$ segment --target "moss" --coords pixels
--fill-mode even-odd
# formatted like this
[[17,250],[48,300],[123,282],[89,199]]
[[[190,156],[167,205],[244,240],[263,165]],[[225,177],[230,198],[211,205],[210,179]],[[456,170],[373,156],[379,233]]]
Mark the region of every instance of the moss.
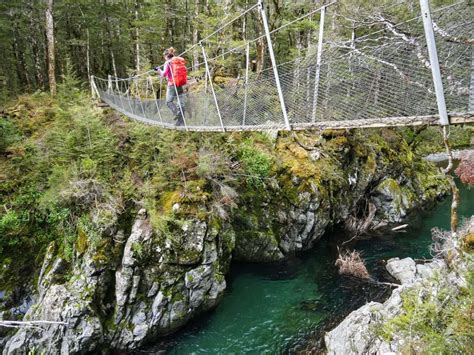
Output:
[[87,235],[83,230],[82,228],[78,228],[78,234],[75,245],[76,246],[76,250],[80,256],[81,255],[84,254],[88,247],[88,240]]
[[347,135],[347,131],[345,130],[336,130],[326,129],[321,132],[321,136],[327,139],[331,139],[337,137],[345,136]]
[[466,248],[474,248],[474,233],[470,233],[465,236],[463,240]]
[[218,272],[214,274],[215,276],[215,278],[217,282],[221,282],[225,281],[225,277],[224,274]]
[[168,191],[161,194],[160,203],[163,213],[167,214],[168,213],[172,212],[173,208],[173,206],[181,201],[181,192],[179,191]]
[[379,188],[382,189],[387,189],[394,195],[399,195],[401,194],[401,190],[399,185],[395,179],[391,178],[386,178],[383,182],[379,184]]
[[111,258],[110,248],[111,244],[110,240],[106,239],[102,239],[97,246],[97,248],[94,253],[92,259],[96,264],[101,265],[106,265],[110,263],[112,261]]
[[447,193],[449,190],[449,183],[444,174],[440,173],[432,163],[426,162],[418,162],[415,167],[414,171],[414,175],[419,185],[420,189],[419,194],[423,196],[423,200],[433,200],[440,194]]
[[[426,129],[418,133],[412,128],[405,128],[400,130],[416,154],[420,156],[423,156],[437,152],[443,152],[445,149],[440,128],[438,127],[427,127]],[[471,126],[465,125],[467,126],[450,126],[450,139],[453,149],[457,149],[469,146],[471,137],[474,136],[474,128]]]

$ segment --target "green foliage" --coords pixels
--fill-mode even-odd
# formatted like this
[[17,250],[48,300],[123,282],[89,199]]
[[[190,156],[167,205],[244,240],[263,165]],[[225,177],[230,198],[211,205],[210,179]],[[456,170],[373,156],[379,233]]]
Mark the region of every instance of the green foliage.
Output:
[[[18,270],[41,260],[31,256],[41,254],[52,240],[58,240],[61,251],[69,261],[73,258],[77,229],[83,228],[92,242],[97,242],[104,230],[95,226],[99,225],[107,227],[116,222],[116,215],[112,208],[120,209],[120,203],[110,199],[107,189],[112,185],[112,176],[117,154],[115,137],[109,127],[100,118],[97,111],[89,104],[87,96],[77,88],[77,80],[65,78],[55,103],[46,95],[40,94],[22,97],[6,110],[5,117],[1,118],[2,132],[2,152],[9,152],[0,156],[0,229],[0,262],[20,251],[18,264],[24,264]],[[92,198],[94,203],[83,204],[75,202]],[[106,180],[111,181],[105,185],[100,183]],[[13,276],[16,270],[10,270]]]
[[25,222],[25,216],[18,212],[10,210],[3,215],[0,220],[0,235],[2,235],[0,242],[0,253],[7,247],[13,247],[17,246],[20,242],[16,236],[20,233],[23,226]]
[[264,146],[251,139],[247,139],[242,142],[238,149],[238,154],[239,158],[242,163],[246,177],[247,184],[252,187],[258,188],[263,186],[267,177],[269,177],[272,168],[273,160],[271,156],[263,151]]
[[58,86],[58,92],[57,96],[62,106],[67,105],[74,105],[77,101],[79,97],[84,97],[85,95],[83,90],[83,86],[81,82],[77,77],[77,75],[74,69],[70,58],[66,58],[65,72],[62,76],[62,79]]
[[[418,155],[426,155],[438,152],[444,152],[445,148],[443,142],[442,133],[439,128],[433,127],[425,127],[427,128],[420,131],[414,128],[404,128],[400,130],[410,146]],[[452,126],[450,129],[450,143],[452,144],[452,148],[462,148],[470,145],[470,140],[474,135],[474,129],[468,126],[464,127],[458,126]]]
[[3,117],[0,117],[0,154],[6,154],[6,148],[19,141],[20,137],[21,137],[18,131],[12,122]]
[[402,352],[407,354],[415,352],[433,354],[464,354],[471,353],[474,348],[474,325],[472,321],[472,311],[474,304],[474,272],[468,270],[467,279],[467,286],[459,291],[447,283],[440,283],[431,289],[423,291],[417,288],[402,293],[403,307],[403,313],[384,324],[379,333],[385,340],[390,340],[394,334],[405,340]]
[[139,259],[143,257],[144,253],[144,249],[143,244],[142,244],[138,242],[134,242],[131,247],[132,250],[135,255],[136,255],[137,259]]

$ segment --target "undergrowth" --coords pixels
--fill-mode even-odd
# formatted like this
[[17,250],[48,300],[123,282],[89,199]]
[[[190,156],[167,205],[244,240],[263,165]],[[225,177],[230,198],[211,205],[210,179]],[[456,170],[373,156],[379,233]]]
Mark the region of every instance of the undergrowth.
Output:
[[[431,354],[472,354],[474,350],[474,257],[472,246],[464,245],[464,249],[453,259],[445,255],[451,272],[449,280],[446,271],[438,272],[421,285],[407,289],[401,293],[402,301],[402,312],[379,327],[378,334],[386,341],[390,341],[395,337],[404,341],[399,351],[404,354],[422,353]],[[460,234],[462,239],[468,234],[465,229]]]
[[21,96],[8,104],[0,120],[0,290],[9,290],[28,282],[40,268],[48,245],[55,243],[59,255],[71,265],[89,248],[100,248],[104,239],[111,240],[119,228],[130,229],[131,221],[141,207],[147,207],[154,229],[165,234],[189,218],[205,220],[228,219],[242,189],[261,185],[272,169],[273,160],[268,152],[271,143],[264,135],[247,133],[230,135],[187,133],[168,131],[125,120],[113,111],[104,112],[94,106],[87,92],[83,91],[74,76],[64,77],[55,100],[45,93]]

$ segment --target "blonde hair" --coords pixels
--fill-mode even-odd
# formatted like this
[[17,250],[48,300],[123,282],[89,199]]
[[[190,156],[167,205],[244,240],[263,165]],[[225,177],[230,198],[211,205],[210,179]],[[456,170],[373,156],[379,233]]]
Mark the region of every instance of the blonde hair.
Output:
[[164,56],[169,57],[174,57],[176,54],[176,49],[172,47],[169,48],[164,51]]

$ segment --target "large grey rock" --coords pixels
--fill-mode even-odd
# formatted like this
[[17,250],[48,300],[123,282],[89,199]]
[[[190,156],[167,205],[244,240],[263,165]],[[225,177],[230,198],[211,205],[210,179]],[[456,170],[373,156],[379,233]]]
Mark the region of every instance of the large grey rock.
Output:
[[417,272],[416,264],[412,258],[406,258],[401,260],[398,258],[394,258],[387,261],[386,267],[388,272],[402,284],[408,284],[413,283],[416,279],[416,270]]
[[325,342],[327,349],[329,355],[369,354],[376,353],[376,349],[385,350],[381,353],[391,352],[390,346],[377,338],[374,342],[374,338],[371,332],[371,328],[383,317],[382,314],[383,305],[375,302],[370,302],[352,313],[336,328],[325,335]]
[[68,323],[64,325],[48,325],[44,329],[30,328],[22,328],[8,341],[3,352],[5,354],[24,354],[26,349],[36,348],[44,350],[48,353],[72,354],[91,351],[95,349],[98,343],[104,342],[104,335],[102,325],[94,310],[92,291],[98,280],[93,278],[89,275],[81,275],[75,274],[76,279],[68,285],[52,285],[46,290],[42,290],[40,298],[36,304],[27,313],[24,319],[52,321]]
[[204,222],[189,220],[171,235],[154,235],[146,220],[136,222],[126,243],[121,263],[117,269],[115,287],[116,300],[114,313],[115,321],[115,329],[111,336],[111,346],[115,349],[134,349],[156,335],[164,335],[173,332],[198,314],[216,306],[226,287],[224,276],[229,264],[231,255],[229,251],[233,248],[234,238],[231,229],[224,235]]

